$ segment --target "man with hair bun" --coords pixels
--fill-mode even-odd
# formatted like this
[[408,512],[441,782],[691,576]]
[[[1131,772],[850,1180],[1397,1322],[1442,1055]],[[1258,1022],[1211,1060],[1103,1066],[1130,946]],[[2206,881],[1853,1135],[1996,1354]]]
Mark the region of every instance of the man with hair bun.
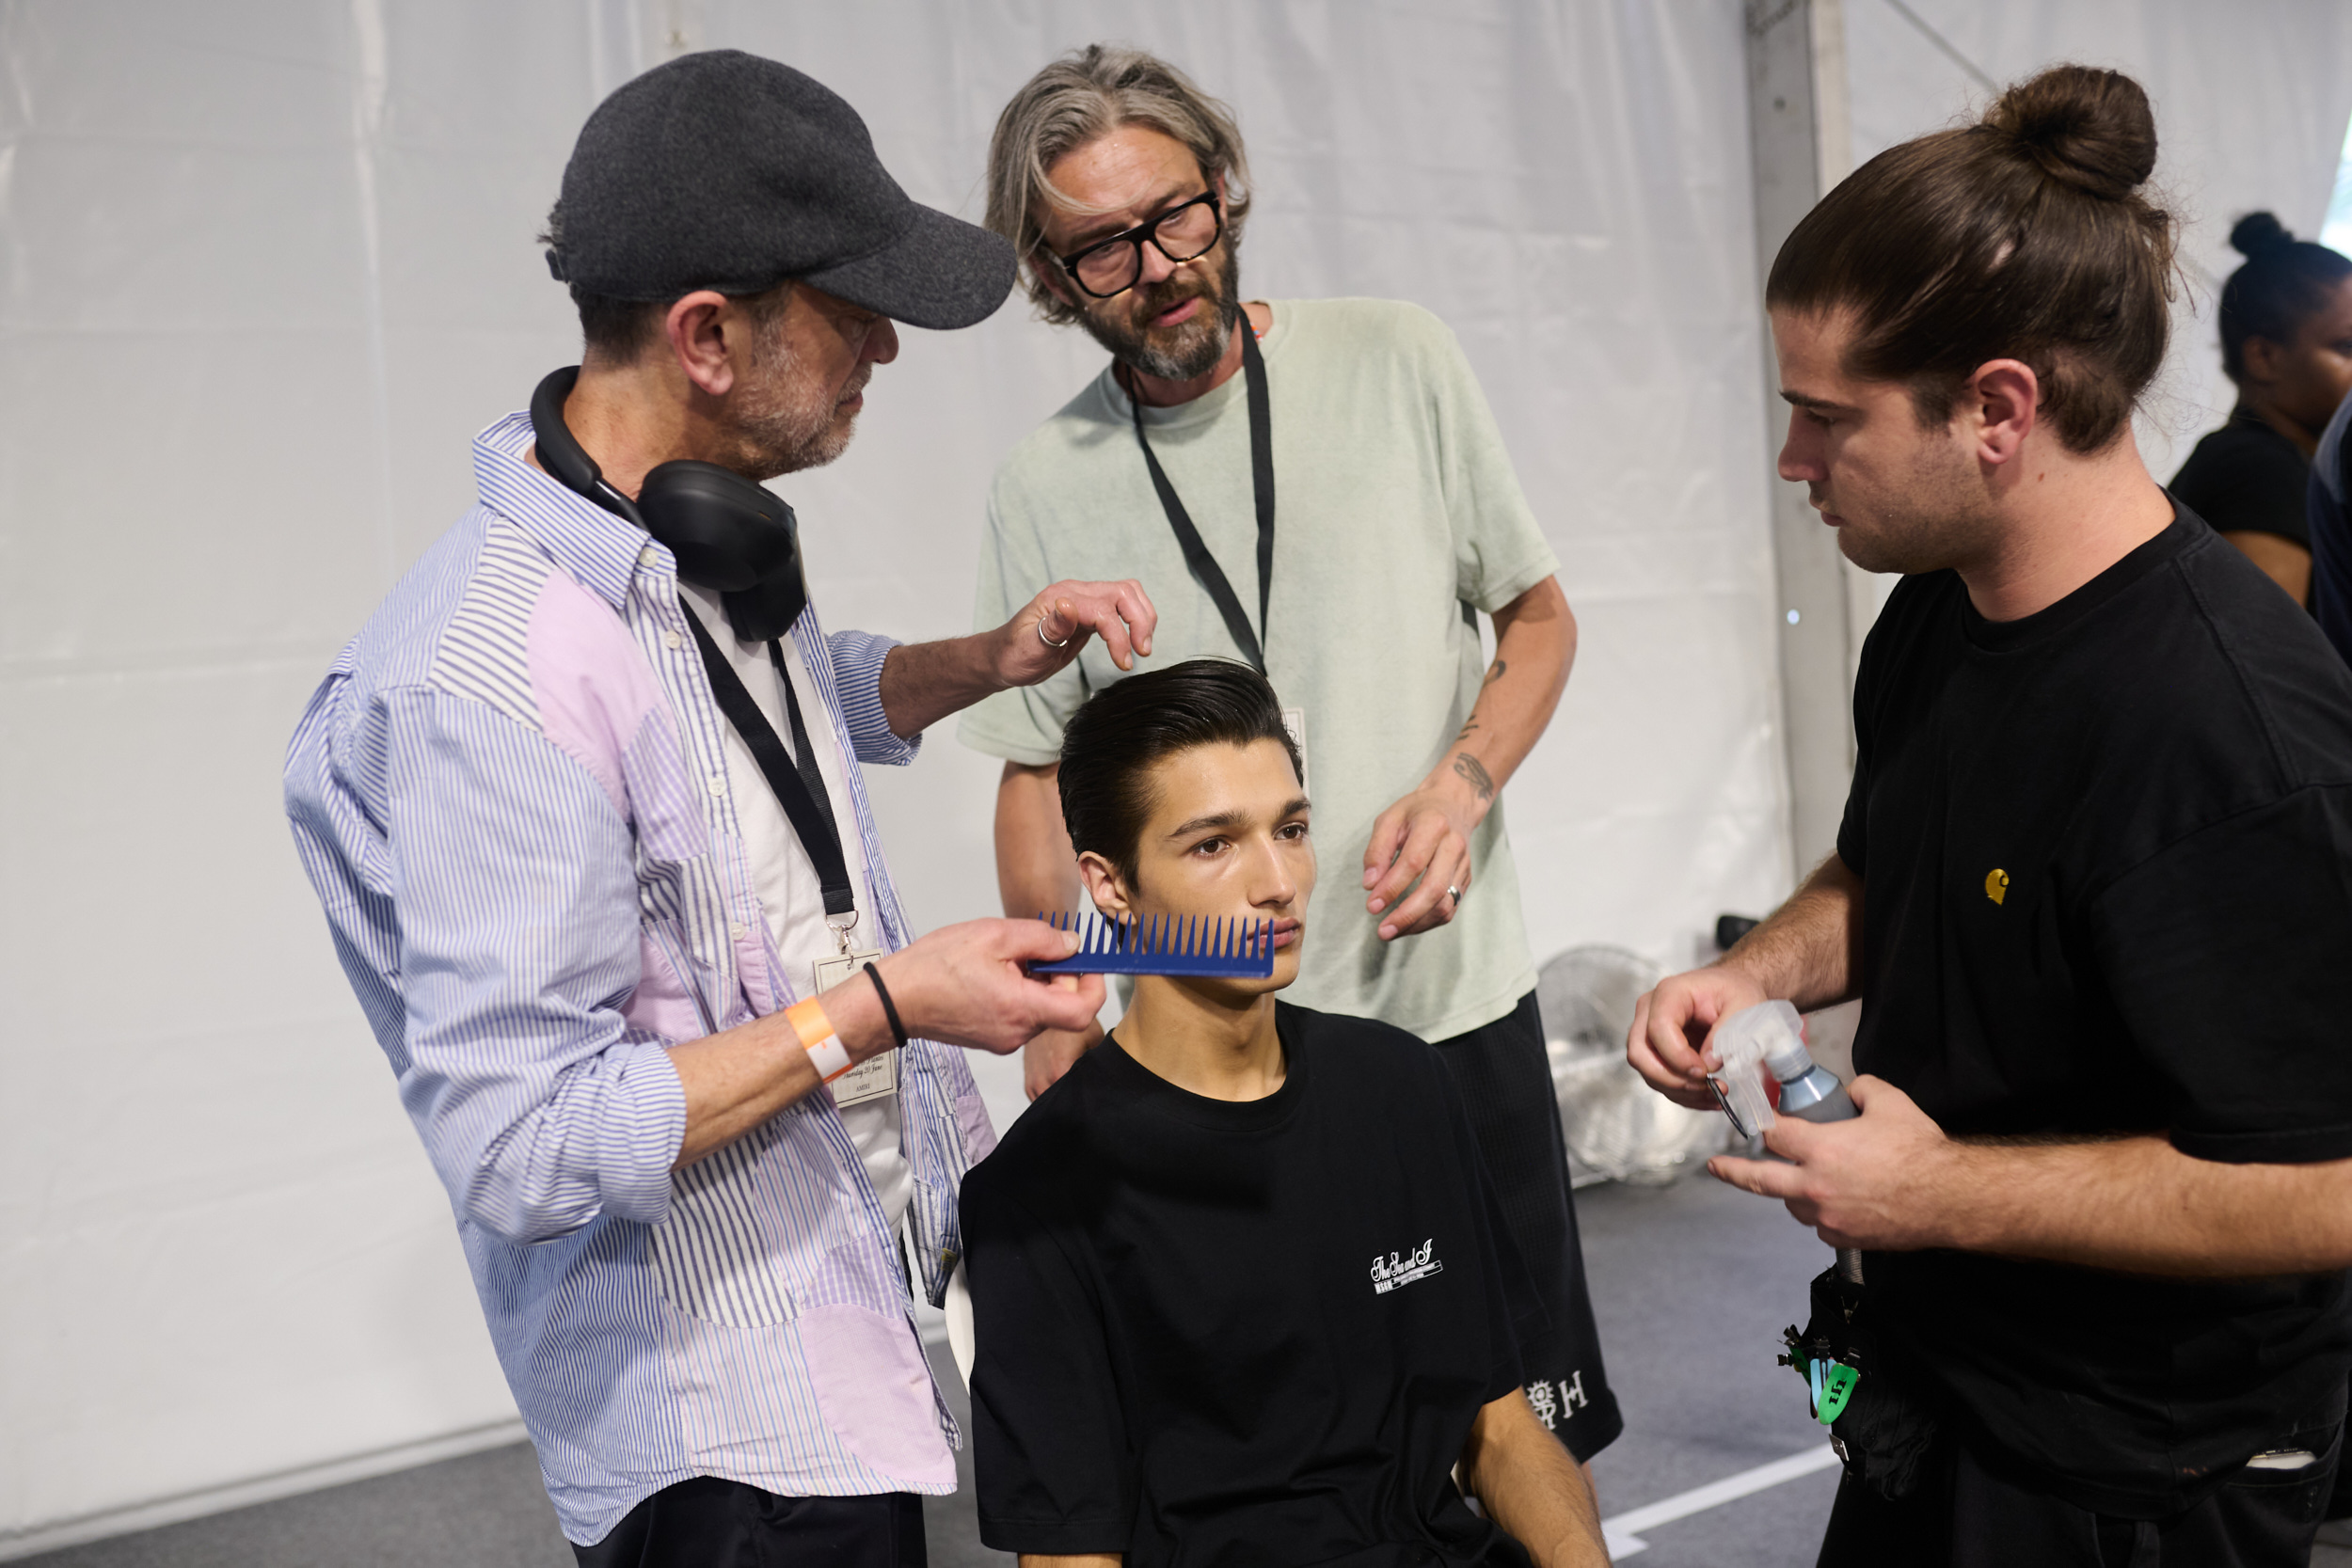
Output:
[[2320,435],[2352,386],[2352,261],[2328,246],[2296,239],[2270,212],[2254,212],[2236,221],[2229,242],[2247,259],[2221,289],[2218,318],[2224,369],[2240,393],[2225,427],[2204,436],[2171,482],[2170,491],[2259,565],[2300,605],[2312,602],[2312,544],[2306,509],[2306,492]]
[[[1851,1121],[1779,1120],[1766,1141],[1788,1164],[1720,1158],[1709,1168],[1863,1256],[1860,1316],[1875,1341],[1836,1430],[1850,1460],[1820,1555],[1822,1564],[2304,1564],[2337,1460],[2352,1347],[2345,1267],[2352,1259],[2352,678],[2306,617],[2280,614],[2275,585],[2149,477],[2129,420],[2166,347],[2174,224],[2140,192],[2155,166],[2156,129],[2143,90],[2117,72],[2062,65],[2009,89],[1979,122],[1891,148],[1838,186],[1789,235],[1766,296],[1790,422],[1779,472],[1804,484],[1851,561],[1904,576],[1868,638],[1854,693],[1858,758],[1838,847],[1777,911],[1711,967],[1669,978],[1641,1002],[1627,1051],[1651,1085],[1685,1104],[1707,1105],[1710,1025],[1770,997],[1808,1008],[1860,995]],[[1907,1470],[1900,1448],[1855,1418],[1866,1402],[1932,1434]]]

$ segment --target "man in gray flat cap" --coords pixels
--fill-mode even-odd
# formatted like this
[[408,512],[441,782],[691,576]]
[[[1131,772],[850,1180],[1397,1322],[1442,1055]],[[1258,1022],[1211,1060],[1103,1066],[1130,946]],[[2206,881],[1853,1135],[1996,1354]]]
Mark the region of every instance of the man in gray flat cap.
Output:
[[888,879],[857,763],[906,763],[927,726],[988,693],[1051,676],[1099,635],[1123,669],[1149,646],[1154,613],[1134,583],[1055,582],[993,631],[915,646],[820,627],[803,584],[791,510],[759,482],[830,461],[846,448],[874,368],[897,357],[896,322],[961,328],[993,312],[1014,278],[1005,242],[911,201],[881,166],[858,115],[819,84],[778,63],[723,51],[681,57],[622,87],[591,116],[564,175],[548,260],[579,306],[587,352],[474,442],[480,503],[408,573],[338,660],[300,721],[285,768],[288,815],[343,963],[450,1197],[493,1337],[564,1529],[583,1564],[792,1562],[882,1568],[924,1562],[920,1495],[953,1491],[952,1428],[910,1320],[909,1280],[940,1302],[961,1258],[957,1184],[994,1139],[958,1046],[1009,1053],[1043,1028],[1080,1028],[1102,1003],[1101,982],[1031,979],[1024,965],[1067,955],[1073,940],[1033,921],[980,920],[913,940]]

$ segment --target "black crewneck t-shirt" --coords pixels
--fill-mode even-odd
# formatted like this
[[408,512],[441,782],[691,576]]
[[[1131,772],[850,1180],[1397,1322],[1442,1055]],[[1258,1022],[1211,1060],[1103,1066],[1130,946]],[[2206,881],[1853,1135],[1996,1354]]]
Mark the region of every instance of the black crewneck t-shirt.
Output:
[[1123,1553],[1129,1568],[1329,1564],[1357,1568],[1526,1564],[1522,1549],[1467,1506],[1449,1478],[1479,1407],[1519,1387],[1518,1332],[1544,1318],[1503,1229],[1451,1075],[1425,1042],[1380,1022],[1276,1005],[1286,1078],[1274,1095],[1247,1103],[1207,1100],[1158,1078],[1107,1039],[1034,1102],[961,1190],[977,1334],[972,1406],[982,1539],[999,1550],[1045,1554]]
[[[1987,623],[1951,571],[1905,578],[1867,641],[1854,704],[1860,755],[1837,850],[1864,882],[1863,1022],[1854,1064],[1904,1088],[1948,1134],[2074,1137],[2155,1132],[2199,1160],[2294,1164],[2352,1157],[2352,676],[2307,618],[2279,614],[2271,581],[2184,507],[2165,531],[2057,604],[2015,622]],[[1871,1255],[1866,1267],[1890,1332],[1945,1387],[1979,1439],[2082,1507],[2150,1518],[2190,1505],[2224,1473],[2300,1423],[2341,1409],[2352,1354],[2345,1275],[2215,1281],[2155,1278],[1947,1251]]]

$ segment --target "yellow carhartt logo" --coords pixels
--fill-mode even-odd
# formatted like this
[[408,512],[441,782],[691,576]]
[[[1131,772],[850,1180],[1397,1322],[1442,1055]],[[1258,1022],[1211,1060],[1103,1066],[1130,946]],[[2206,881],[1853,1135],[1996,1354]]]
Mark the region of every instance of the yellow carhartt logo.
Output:
[[1997,905],[2003,903],[2010,879],[2008,874],[2003,870],[1996,868],[1987,873],[1984,882],[1986,896]]

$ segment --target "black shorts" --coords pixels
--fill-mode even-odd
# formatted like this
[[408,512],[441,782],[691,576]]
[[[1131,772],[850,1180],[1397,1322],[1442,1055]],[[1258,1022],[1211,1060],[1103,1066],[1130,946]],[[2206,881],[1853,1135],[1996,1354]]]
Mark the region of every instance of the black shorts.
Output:
[[1564,1141],[1535,993],[1530,992],[1502,1019],[1434,1044],[1452,1070],[1508,1226],[1549,1320],[1544,1336],[1521,1347],[1527,1391],[1537,1414],[1580,1460],[1588,1460],[1618,1436],[1624,1424],[1606,1377],[1585,1279]]

